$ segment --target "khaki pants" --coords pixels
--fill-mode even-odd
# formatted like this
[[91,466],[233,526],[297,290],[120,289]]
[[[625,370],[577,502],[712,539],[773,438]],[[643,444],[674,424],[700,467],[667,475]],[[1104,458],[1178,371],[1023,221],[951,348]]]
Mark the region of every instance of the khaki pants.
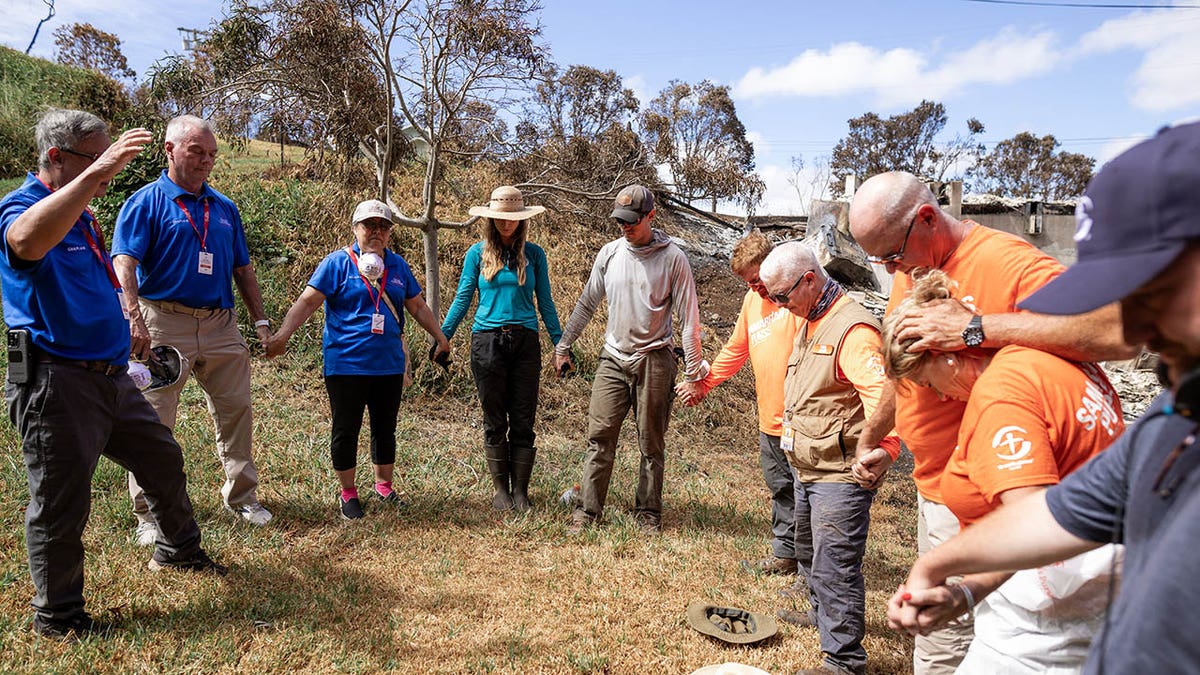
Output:
[[[973,617],[968,615],[955,620],[945,627],[926,636],[916,636],[914,644],[914,675],[948,675],[954,673],[963,659],[974,637]],[[923,555],[959,532],[959,521],[947,506],[918,496],[918,555]]]
[[581,508],[592,521],[601,517],[606,500],[621,426],[629,410],[633,409],[637,427],[641,459],[635,506],[635,514],[657,521],[661,518],[665,436],[669,423],[677,365],[670,348],[661,348],[631,362],[622,362],[606,352],[601,354],[594,379],[589,407],[588,446],[581,489]]
[[[168,344],[178,349],[185,359],[180,379],[175,385],[147,392],[145,396],[164,425],[174,430],[180,394],[190,374],[194,374],[205,394],[209,413],[214,421],[217,453],[226,477],[221,493],[225,506],[234,507],[256,502],[257,470],[251,455],[252,433],[249,350],[238,328],[234,310],[192,310],[177,304],[140,299],[141,309],[154,346]],[[142,522],[150,522],[150,515],[140,486],[130,473],[129,488],[135,514]]]

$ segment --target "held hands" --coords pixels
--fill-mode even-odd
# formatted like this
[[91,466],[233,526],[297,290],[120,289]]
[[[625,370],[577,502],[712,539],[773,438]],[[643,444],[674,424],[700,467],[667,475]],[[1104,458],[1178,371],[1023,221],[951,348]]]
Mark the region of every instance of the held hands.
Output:
[[901,341],[916,339],[915,343],[908,347],[908,352],[917,352],[930,350],[943,351],[957,351],[965,348],[962,334],[973,316],[976,312],[974,308],[956,299],[940,299],[905,309],[899,316],[896,332],[897,339]]
[[923,588],[910,576],[909,582],[899,586],[887,603],[888,626],[894,630],[913,636],[929,634],[969,611],[967,600],[965,595],[957,584],[940,584]]
[[448,342],[444,337],[431,344],[429,352],[429,359],[436,364],[448,371],[450,363],[450,347]]
[[272,359],[286,353],[290,336],[284,336],[278,333],[274,334],[269,334],[269,328],[263,327],[258,330],[268,332],[268,336],[264,339],[260,335],[260,339],[263,344],[266,358]]
[[851,474],[861,487],[865,489],[877,489],[882,483],[894,460],[888,452],[882,448],[858,447],[856,454],[856,459],[851,468]]
[[554,357],[554,367],[560,379],[567,377],[575,368],[575,360],[573,352],[569,352],[565,355],[555,352]]
[[706,397],[707,393],[699,382],[682,381],[676,384],[675,389],[675,393],[686,406],[693,406],[697,405]]

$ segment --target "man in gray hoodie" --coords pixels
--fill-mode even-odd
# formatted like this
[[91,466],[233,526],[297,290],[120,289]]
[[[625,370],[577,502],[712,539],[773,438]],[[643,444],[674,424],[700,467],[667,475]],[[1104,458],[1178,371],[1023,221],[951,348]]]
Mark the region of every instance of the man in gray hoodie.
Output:
[[698,306],[693,277],[686,255],[661,231],[650,227],[655,214],[653,193],[642,185],[629,185],[618,193],[611,216],[623,230],[624,236],[605,245],[598,254],[588,280],[555,349],[555,367],[560,370],[570,363],[570,348],[591,319],[602,299],[608,298],[608,317],[604,347],[598,362],[589,405],[588,442],[579,505],[572,514],[570,529],[576,532],[601,518],[608,491],[620,428],[631,406],[634,410],[642,458],[635,504],[635,517],[644,531],[655,533],[661,530],[664,441],[673,399],[677,365],[673,347],[673,313],[681,320],[685,376],[689,382],[705,378],[709,365],[702,357]]

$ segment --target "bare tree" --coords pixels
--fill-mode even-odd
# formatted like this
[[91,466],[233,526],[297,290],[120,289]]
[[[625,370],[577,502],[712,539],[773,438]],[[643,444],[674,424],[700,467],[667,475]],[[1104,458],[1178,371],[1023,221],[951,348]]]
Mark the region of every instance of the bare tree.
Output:
[[41,27],[47,22],[54,17],[56,13],[55,6],[55,0],[42,0],[47,7],[47,15],[38,22],[30,42],[26,48],[24,53],[28,55],[34,46],[39,35]]
[[437,218],[437,195],[447,160],[476,158],[496,146],[492,143],[477,144],[482,133],[497,141],[503,132],[498,118],[485,112],[508,108],[518,93],[526,92],[544,65],[544,46],[540,43],[541,27],[536,18],[540,5],[534,0],[365,0],[351,5],[370,36],[368,47],[374,67],[387,80],[388,114],[374,130],[372,143],[361,145],[376,164],[380,196],[389,198],[390,162],[397,118],[404,124],[425,166],[420,213],[404,214],[397,208],[400,223],[423,231],[427,300],[436,313],[440,311],[440,277],[437,254],[439,229],[466,227],[474,221],[446,222]]
[[830,177],[830,156],[819,156],[815,158],[809,171],[805,171],[805,162],[802,155],[791,157],[791,172],[787,178],[788,184],[792,187],[801,203],[805,214],[809,213],[811,202],[815,199],[823,199],[827,193]]

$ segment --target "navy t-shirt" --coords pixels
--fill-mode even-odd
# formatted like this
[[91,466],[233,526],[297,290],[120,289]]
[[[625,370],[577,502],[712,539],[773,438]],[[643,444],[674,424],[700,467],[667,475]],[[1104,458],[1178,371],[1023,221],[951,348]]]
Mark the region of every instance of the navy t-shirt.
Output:
[[[1200,673],[1200,454],[1200,447],[1195,441],[1197,421],[1171,411],[1172,395],[1166,392],[1155,401],[1140,421],[1090,462],[1045,493],[1050,512],[1064,529],[1088,541],[1125,543],[1126,549],[1120,591],[1110,611],[1106,637],[1096,637],[1084,671],[1088,673]],[[1179,448],[1173,461],[1168,458]]]
[[[325,295],[325,323],[323,341],[325,375],[389,375],[402,374],[406,367],[400,338],[403,332],[404,302],[420,293],[421,289],[406,261],[396,253],[385,249],[386,291],[399,315],[399,323],[377,292],[378,284],[369,290],[350,255],[343,249],[330,253],[319,265],[307,284]],[[372,315],[377,313],[384,317],[384,334],[372,333]],[[359,248],[355,243],[351,248],[357,256]]]

